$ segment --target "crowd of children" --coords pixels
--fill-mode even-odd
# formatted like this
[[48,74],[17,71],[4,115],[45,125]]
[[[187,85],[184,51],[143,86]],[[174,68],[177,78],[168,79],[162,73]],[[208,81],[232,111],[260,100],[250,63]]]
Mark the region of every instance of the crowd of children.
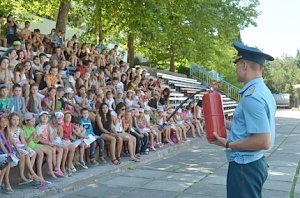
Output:
[[[20,179],[18,184],[26,184],[34,181],[37,189],[45,189],[52,183],[45,180],[45,174],[42,167],[45,159],[47,167],[47,174],[54,178],[70,177],[77,172],[78,167],[85,169],[89,169],[86,158],[91,165],[107,163],[108,158],[112,164],[117,165],[122,163],[121,156],[128,156],[131,161],[136,162],[141,161],[141,156],[169,144],[180,143],[194,137],[203,135],[203,126],[201,108],[201,100],[196,104],[192,101],[184,108],[178,110],[174,117],[169,117],[174,111],[173,107],[169,104],[170,88],[164,84],[163,79],[157,79],[148,75],[146,71],[139,67],[130,68],[119,59],[117,46],[107,51],[101,41],[96,45],[79,44],[74,37],[66,43],[55,40],[57,34],[54,29],[47,38],[53,44],[44,46],[42,36],[37,31],[30,34],[32,36],[24,35],[31,23],[27,22],[24,32],[16,36],[14,40],[7,43],[12,45],[0,60],[0,183],[2,192],[9,194],[14,192],[10,184],[10,167],[18,166]],[[74,156],[77,151],[79,158],[78,162],[74,162]],[[49,51],[53,52],[50,56],[46,55]],[[42,38],[36,40],[37,35]],[[12,20],[12,15],[7,20]],[[87,149],[89,153],[85,156]],[[42,41],[37,46],[38,41]],[[46,48],[52,46],[50,50]]]

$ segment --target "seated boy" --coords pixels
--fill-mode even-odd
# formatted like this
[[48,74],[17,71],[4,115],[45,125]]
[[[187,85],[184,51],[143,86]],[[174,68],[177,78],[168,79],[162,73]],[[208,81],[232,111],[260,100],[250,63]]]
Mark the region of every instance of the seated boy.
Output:
[[92,135],[97,139],[92,143],[90,145],[90,154],[89,159],[90,157],[90,161],[93,165],[97,165],[99,163],[95,160],[95,156],[96,142],[97,142],[99,146],[99,160],[103,162],[105,162],[105,160],[103,156],[104,145],[104,141],[103,140],[100,136],[96,136],[93,130],[93,127],[91,121],[89,117],[89,111],[87,108],[83,108],[82,110],[81,108],[81,113],[82,119],[81,117],[80,125],[84,127],[86,131],[86,136]]

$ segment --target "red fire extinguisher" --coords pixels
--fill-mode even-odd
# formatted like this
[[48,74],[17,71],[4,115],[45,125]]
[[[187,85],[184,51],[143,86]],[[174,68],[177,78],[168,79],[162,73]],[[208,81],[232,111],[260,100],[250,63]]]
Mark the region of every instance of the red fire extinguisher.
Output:
[[214,138],[213,132],[217,132],[220,137],[226,138],[225,121],[224,113],[223,108],[221,96],[218,92],[214,91],[210,91],[212,92],[205,93],[202,98],[203,102],[203,110],[205,125],[207,137],[207,140],[210,142],[215,141],[215,136]]

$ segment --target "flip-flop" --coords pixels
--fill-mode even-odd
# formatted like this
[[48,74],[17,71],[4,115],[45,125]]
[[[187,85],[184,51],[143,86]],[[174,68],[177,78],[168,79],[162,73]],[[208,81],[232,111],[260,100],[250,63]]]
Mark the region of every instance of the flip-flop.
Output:
[[116,159],[112,159],[111,162],[115,165],[119,165],[120,163],[121,162]]
[[49,186],[42,184],[40,185],[39,185],[35,187],[34,188],[34,189],[45,190],[49,189]]
[[140,160],[138,159],[133,159],[135,158],[129,160],[135,162],[140,162]]
[[23,185],[31,183],[33,180],[27,179],[29,180],[23,180],[17,185]]
[[64,177],[64,173],[63,175],[62,171],[58,170],[54,170],[56,171],[53,171],[56,177]]

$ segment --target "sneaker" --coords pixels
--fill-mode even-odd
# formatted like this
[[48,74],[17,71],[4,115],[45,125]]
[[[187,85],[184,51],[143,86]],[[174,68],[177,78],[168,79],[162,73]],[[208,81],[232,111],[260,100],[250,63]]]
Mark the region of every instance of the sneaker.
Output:
[[73,164],[69,167],[72,172],[73,173],[77,172],[77,171]]
[[2,191],[4,194],[10,194],[14,193],[13,189],[11,188],[3,188]]
[[150,151],[149,148],[146,148],[145,152],[149,152]]
[[99,162],[104,164],[108,163],[107,162],[104,157],[99,157]]
[[152,147],[151,145],[150,150],[155,151],[156,151],[155,147],[153,145]]
[[145,152],[141,152],[141,155],[148,155],[150,153],[146,151]]
[[95,159],[91,159],[90,162],[92,165],[99,165],[99,164]]
[[79,161],[78,164],[79,165],[83,168],[85,169],[89,169],[88,168],[85,163],[84,161]]
[[69,177],[69,173],[66,171],[67,172],[63,172],[65,178]]

